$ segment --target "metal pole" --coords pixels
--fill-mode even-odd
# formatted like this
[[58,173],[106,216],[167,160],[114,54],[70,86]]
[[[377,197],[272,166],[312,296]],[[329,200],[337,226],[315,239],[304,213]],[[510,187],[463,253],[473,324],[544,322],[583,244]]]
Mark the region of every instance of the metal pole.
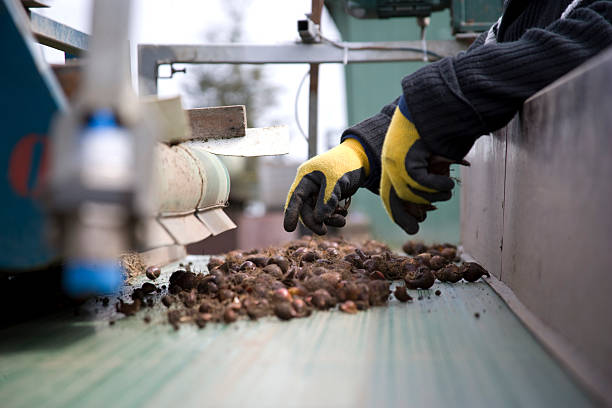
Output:
[[310,64],[310,76],[309,99],[309,115],[308,138],[308,157],[311,158],[317,155],[317,151],[318,139],[317,135],[318,117],[318,82],[319,64]]
[[[317,155],[317,151],[318,139],[317,135],[318,117],[318,84],[319,64],[310,64],[309,109],[309,119],[308,142],[308,157],[311,158]],[[311,11],[311,19],[315,24],[320,25],[323,4],[323,0],[312,0]]]

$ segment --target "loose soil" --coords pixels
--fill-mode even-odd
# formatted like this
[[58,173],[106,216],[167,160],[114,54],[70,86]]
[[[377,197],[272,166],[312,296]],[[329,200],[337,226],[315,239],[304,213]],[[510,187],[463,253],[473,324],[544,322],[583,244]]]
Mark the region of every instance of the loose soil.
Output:
[[[255,320],[267,316],[275,316],[282,320],[309,317],[313,311],[337,309],[348,314],[355,314],[366,309],[387,305],[391,293],[390,287],[393,280],[403,280],[406,284],[395,287],[394,296],[402,302],[413,302],[406,289],[429,289],[437,279],[443,282],[457,282],[462,279],[472,282],[489,273],[476,263],[458,264],[456,246],[449,244],[426,245],[410,241],[402,247],[409,256],[396,255],[384,244],[370,240],[360,246],[337,238],[325,239],[307,237],[290,242],[283,246],[249,251],[232,251],[222,256],[212,257],[208,264],[208,273],[195,273],[191,265],[185,265],[172,273],[167,293],[160,298],[163,305],[168,308],[167,317],[169,323],[177,330],[183,324],[194,324],[201,328],[210,322],[231,323],[244,318]],[[117,311],[127,315],[133,315],[146,306],[152,306],[153,294],[163,292],[161,288],[149,281],[132,291],[132,302],[120,302],[116,304]],[[159,272],[149,270],[147,275],[152,281],[158,278]]]

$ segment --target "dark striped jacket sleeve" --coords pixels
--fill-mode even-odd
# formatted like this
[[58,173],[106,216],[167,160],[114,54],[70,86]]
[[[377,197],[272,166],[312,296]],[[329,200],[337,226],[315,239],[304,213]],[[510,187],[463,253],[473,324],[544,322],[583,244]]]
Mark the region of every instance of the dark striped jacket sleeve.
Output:
[[566,19],[556,21],[544,29],[535,28],[527,30],[518,41],[473,46],[468,51],[429,65],[402,79],[402,88],[417,129],[426,143],[434,153],[454,159],[462,159],[479,136],[501,128],[511,119],[526,99],[555,80],[612,44],[612,1],[590,1],[570,13]]

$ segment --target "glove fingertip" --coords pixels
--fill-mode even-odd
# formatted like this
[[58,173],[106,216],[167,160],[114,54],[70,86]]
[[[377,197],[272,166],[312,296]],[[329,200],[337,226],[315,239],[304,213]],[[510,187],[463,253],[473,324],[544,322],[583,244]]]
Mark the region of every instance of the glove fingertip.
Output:
[[297,226],[297,219],[292,219],[292,217],[291,216],[286,214],[284,219],[283,226],[286,232],[294,232]]
[[397,224],[407,233],[410,235],[413,235],[417,233],[419,229],[419,227],[418,223],[416,219],[409,215],[404,216],[406,217],[400,217],[402,218],[397,220]]
[[417,223],[416,225],[413,226],[413,228],[408,228],[404,230],[410,235],[413,235],[417,233],[419,231],[419,227]]
[[345,226],[346,225],[346,221],[345,216],[344,216],[340,214],[335,214],[330,217],[329,217],[323,222],[327,225],[333,227],[340,228]]
[[[447,201],[451,199],[452,197],[452,192],[450,191],[446,192],[443,192],[441,200],[438,201]],[[444,194],[445,193],[447,194]]]
[[322,230],[313,230],[317,235],[322,236],[326,235],[327,233],[327,229],[324,225],[321,229]]
[[299,200],[292,197],[289,202],[284,212],[284,216],[283,225],[284,229],[288,232],[293,232],[297,227],[299,211],[301,206]]
[[432,178],[432,181],[435,180],[436,184],[434,188],[440,192],[450,192],[455,187],[455,183],[450,177],[442,176],[437,176],[434,178]]

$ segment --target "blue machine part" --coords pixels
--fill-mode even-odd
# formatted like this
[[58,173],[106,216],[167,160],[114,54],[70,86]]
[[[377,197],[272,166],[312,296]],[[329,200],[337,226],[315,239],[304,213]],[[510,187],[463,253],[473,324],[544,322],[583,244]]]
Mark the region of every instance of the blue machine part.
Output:
[[42,191],[42,184],[47,165],[47,157],[50,145],[47,135],[52,117],[56,111],[66,106],[65,98],[48,65],[43,59],[30,31],[27,16],[20,2],[12,0],[0,0],[0,35],[2,39],[4,59],[0,65],[0,126],[2,136],[0,140],[0,165],[4,174],[0,181],[0,194],[3,204],[0,213],[0,270],[16,271],[43,267],[54,259],[54,253],[47,243],[44,235],[45,219],[41,206],[37,201]]
[[63,277],[63,287],[66,293],[73,297],[84,297],[90,295],[113,294],[119,291],[123,283],[123,271],[117,260],[84,260],[77,259],[67,261],[64,266]]

